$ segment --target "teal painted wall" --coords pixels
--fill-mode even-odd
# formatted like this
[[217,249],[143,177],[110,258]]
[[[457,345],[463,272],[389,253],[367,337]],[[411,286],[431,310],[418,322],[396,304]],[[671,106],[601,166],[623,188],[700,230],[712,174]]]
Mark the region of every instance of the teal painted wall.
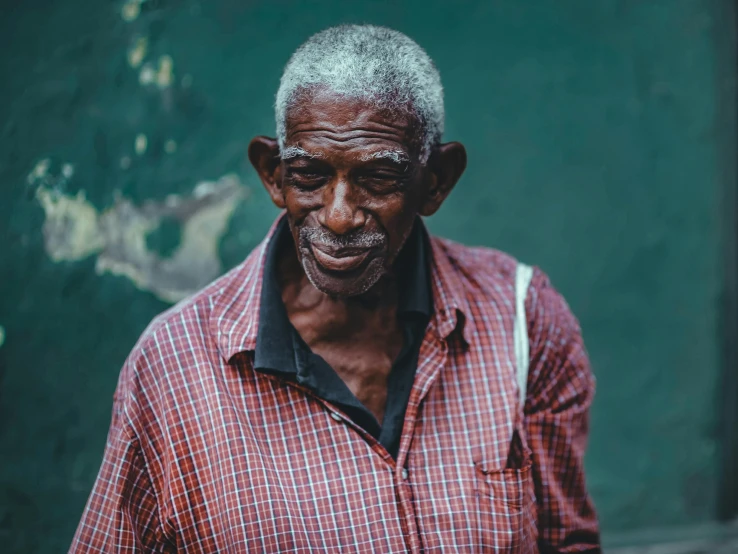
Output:
[[727,0],[467,1],[456,2],[163,0],[136,2],[33,0],[4,3],[0,18],[0,182],[3,188],[0,217],[0,543],[7,552],[52,552],[67,548],[97,471],[110,418],[111,397],[121,363],[148,321],[174,300],[240,261],[263,235],[275,213],[243,155],[252,135],[273,133],[272,104],[281,69],[291,52],[311,33],[340,22],[372,22],[396,27],[418,40],[438,63],[447,91],[447,139],[464,141],[469,151],[469,170],[442,211],[429,222],[433,231],[464,242],[498,247],[547,270],[580,318],[598,382],[587,465],[589,481],[607,538],[637,528],[675,526],[714,520],[720,450],[716,386],[720,369],[718,328],[721,286],[720,206],[725,144],[735,133],[734,111],[720,106],[734,91],[733,25]]

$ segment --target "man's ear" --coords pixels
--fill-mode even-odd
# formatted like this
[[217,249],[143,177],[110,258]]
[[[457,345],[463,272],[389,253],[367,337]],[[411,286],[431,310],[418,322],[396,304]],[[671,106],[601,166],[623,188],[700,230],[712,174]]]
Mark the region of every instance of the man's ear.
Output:
[[285,203],[281,186],[281,163],[279,146],[277,140],[264,136],[256,136],[250,143],[248,149],[248,156],[251,163],[255,169],[274,204],[281,209],[285,209]]
[[467,156],[465,148],[460,142],[449,142],[435,148],[428,161],[429,179],[427,190],[427,196],[419,211],[422,216],[429,216],[435,213],[449,194],[465,170],[467,162]]

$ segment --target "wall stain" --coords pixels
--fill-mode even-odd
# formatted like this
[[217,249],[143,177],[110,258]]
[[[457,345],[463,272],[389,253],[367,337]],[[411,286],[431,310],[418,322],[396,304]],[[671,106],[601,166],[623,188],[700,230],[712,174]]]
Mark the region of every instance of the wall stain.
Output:
[[127,22],[131,22],[136,20],[140,14],[141,10],[141,4],[146,0],[129,0],[124,3],[121,9],[121,16],[123,20]]
[[135,69],[139,67],[143,61],[147,53],[148,47],[148,38],[144,36],[145,37],[137,37],[133,45],[129,50],[127,55],[127,59],[130,66]]
[[[222,269],[218,251],[219,243],[238,204],[247,196],[248,190],[235,174],[228,174],[215,181],[204,181],[195,186],[190,195],[170,195],[162,202],[148,201],[139,206],[119,194],[112,206],[100,212],[87,200],[83,190],[73,195],[65,194],[56,188],[41,184],[36,191],[36,197],[45,213],[43,229],[45,251],[54,262],[74,262],[97,254],[96,272],[99,276],[108,273],[129,278],[139,289],[151,292],[162,300],[174,303],[192,294],[220,275]],[[158,229],[166,219],[179,223],[181,240],[170,256],[165,256],[150,248],[146,238]]]

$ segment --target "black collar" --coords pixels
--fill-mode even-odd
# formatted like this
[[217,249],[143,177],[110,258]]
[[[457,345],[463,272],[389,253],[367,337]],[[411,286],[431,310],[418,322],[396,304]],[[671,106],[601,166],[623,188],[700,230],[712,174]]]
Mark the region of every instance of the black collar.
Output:
[[[278,257],[283,245],[292,239],[286,217],[282,217],[267,247],[263,278],[254,364],[254,369],[293,374],[297,373],[298,362],[295,357],[299,355],[294,346],[294,335],[296,331],[289,320],[281,295],[281,291],[278,280]],[[399,294],[398,314],[400,318],[412,317],[414,314],[428,318],[433,311],[430,278],[429,239],[422,220],[418,218],[395,264],[397,274]]]

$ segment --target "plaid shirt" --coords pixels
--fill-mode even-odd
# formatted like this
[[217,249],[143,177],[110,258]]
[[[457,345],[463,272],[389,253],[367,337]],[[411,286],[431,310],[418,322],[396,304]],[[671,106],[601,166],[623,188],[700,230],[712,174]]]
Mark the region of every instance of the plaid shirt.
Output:
[[515,259],[491,249],[466,247],[433,237],[431,277],[435,310],[424,336],[396,460],[372,437],[337,408],[299,385],[252,369],[267,239],[240,265],[201,292],[159,316],[144,333],[124,365],[114,398],[113,416],[102,466],[70,550],[74,552],[388,552],[600,552],[597,519],[585,488],[583,461],[594,383],[576,319],[542,272],[535,270],[526,302],[530,347],[530,369],[524,410],[518,405],[513,338]]

